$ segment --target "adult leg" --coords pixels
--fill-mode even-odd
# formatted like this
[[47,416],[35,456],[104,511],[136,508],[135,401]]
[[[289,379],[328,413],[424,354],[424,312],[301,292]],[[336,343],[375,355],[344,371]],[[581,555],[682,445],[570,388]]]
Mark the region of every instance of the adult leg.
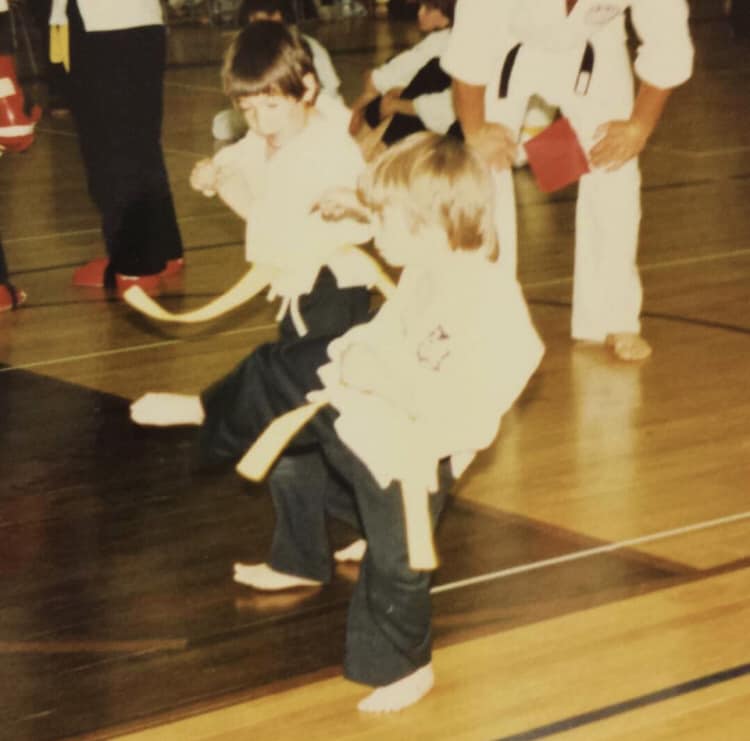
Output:
[[640,176],[637,161],[633,160],[614,172],[595,171],[581,178],[576,211],[576,232],[575,277],[573,295],[572,336],[576,339],[604,342],[609,334],[620,333],[639,334],[642,291],[636,260],[640,219]]
[[0,312],[17,308],[17,306],[24,302],[26,298],[26,294],[22,291],[18,290],[10,283],[8,273],[7,265],[1,240],[0,242]]
[[166,47],[164,27],[156,26],[107,32],[85,32],[76,3],[68,3],[71,40],[71,100],[91,195],[102,215],[102,228],[112,271],[125,275],[155,275],[166,267],[167,261],[181,258],[182,246],[161,147],[162,94]]
[[[574,338],[598,342],[613,341],[616,354],[623,359],[638,359],[651,353],[648,344],[640,338],[640,315],[642,290],[636,262],[641,211],[640,202],[640,172],[636,158],[615,171],[596,169],[580,179],[576,212],[575,270],[571,334]],[[595,48],[596,61],[589,91],[586,95],[576,95],[571,89],[562,101],[563,110],[570,120],[585,150],[589,150],[595,141],[597,129],[606,122],[629,119],[633,103],[633,81],[627,50],[619,36],[603,34]]]

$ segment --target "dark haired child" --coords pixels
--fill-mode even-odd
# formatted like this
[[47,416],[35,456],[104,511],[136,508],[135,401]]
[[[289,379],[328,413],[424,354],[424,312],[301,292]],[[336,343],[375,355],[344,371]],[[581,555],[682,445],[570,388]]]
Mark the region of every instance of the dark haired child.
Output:
[[[257,21],[273,21],[283,23],[296,30],[297,22],[296,13],[291,0],[244,0],[240,3],[237,13],[237,23],[240,28]],[[309,48],[315,72],[319,82],[321,92],[335,99],[340,99],[339,93],[340,79],[334,67],[328,52],[315,38],[306,34],[299,34]],[[214,118],[212,125],[212,135],[219,141],[235,141],[242,137],[247,130],[247,124],[241,114],[235,108],[219,111]]]

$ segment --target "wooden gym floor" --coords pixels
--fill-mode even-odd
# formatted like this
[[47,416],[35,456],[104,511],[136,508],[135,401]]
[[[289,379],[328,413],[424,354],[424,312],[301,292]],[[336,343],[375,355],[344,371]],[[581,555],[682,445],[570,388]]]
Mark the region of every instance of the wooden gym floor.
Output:
[[[695,78],[676,94],[643,162],[644,214],[640,259],[645,290],[644,333],[654,344],[654,356],[642,365],[617,364],[600,347],[575,345],[569,339],[574,189],[543,197],[523,170],[517,174],[521,236],[520,276],[548,351],[541,368],[507,419],[497,443],[474,464],[457,490],[438,537],[443,564],[435,578],[436,688],[422,703],[393,718],[361,717],[353,707],[365,691],[340,678],[344,619],[353,573],[342,568],[333,584],[313,594],[258,595],[231,582],[232,561],[264,559],[274,517],[265,490],[228,473],[199,473],[191,465],[192,435],[186,430],[141,430],[127,421],[128,400],[150,389],[197,392],[274,332],[272,308],[259,301],[210,326],[180,330],[154,325],[98,292],[70,286],[72,267],[102,253],[96,216],[88,199],[71,122],[45,119],[31,153],[0,160],[0,224],[14,280],[31,294],[26,308],[0,317],[0,739],[11,741],[123,737],[141,741],[267,739],[653,739],[738,740],[750,737],[750,299],[750,49],[733,41],[715,2],[695,0],[692,26],[698,51]],[[195,160],[212,152],[209,119],[224,104],[218,82],[218,56],[226,40],[213,28],[175,29],[166,87],[165,148],[187,253],[188,269],[168,285],[164,302],[173,308],[197,305],[223,290],[243,268],[241,224],[220,206],[190,191],[186,180]],[[403,25],[359,19],[312,27],[332,52],[350,100],[360,73],[415,38]],[[334,543],[345,544],[351,533],[334,528]]]

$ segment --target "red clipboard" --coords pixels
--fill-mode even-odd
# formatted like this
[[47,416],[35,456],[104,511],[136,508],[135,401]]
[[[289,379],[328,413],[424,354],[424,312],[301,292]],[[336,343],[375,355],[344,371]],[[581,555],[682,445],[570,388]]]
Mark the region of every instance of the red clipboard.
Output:
[[543,131],[523,144],[526,152],[529,165],[541,190],[546,193],[554,192],[575,182],[584,174],[589,173],[588,161],[577,137],[567,118],[560,117]]

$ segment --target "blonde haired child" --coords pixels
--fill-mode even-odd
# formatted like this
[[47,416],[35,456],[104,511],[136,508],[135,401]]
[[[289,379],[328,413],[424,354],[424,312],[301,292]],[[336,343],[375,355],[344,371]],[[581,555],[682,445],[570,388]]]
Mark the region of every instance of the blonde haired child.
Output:
[[[277,516],[271,551],[266,564],[235,564],[235,581],[263,590],[319,586],[333,577],[326,518],[334,516],[359,529],[368,541],[349,611],[344,668],[346,677],[375,688],[357,707],[364,712],[394,712],[419,700],[432,686],[429,572],[410,568],[401,481],[417,481],[428,495],[433,527],[439,517],[451,485],[478,451],[493,443],[502,416],[520,394],[544,352],[517,283],[497,266],[490,174],[480,160],[457,140],[427,133],[412,136],[387,151],[359,181],[359,204],[370,213],[377,249],[388,262],[403,269],[397,290],[372,321],[354,328],[330,344],[323,340],[297,344],[291,357],[267,345],[252,354],[241,368],[194,401],[213,423],[203,429],[203,441],[219,454],[241,453],[277,415],[301,405],[315,390],[330,402],[294,439],[270,473],[269,484]],[[138,420],[138,401],[132,415]]]

